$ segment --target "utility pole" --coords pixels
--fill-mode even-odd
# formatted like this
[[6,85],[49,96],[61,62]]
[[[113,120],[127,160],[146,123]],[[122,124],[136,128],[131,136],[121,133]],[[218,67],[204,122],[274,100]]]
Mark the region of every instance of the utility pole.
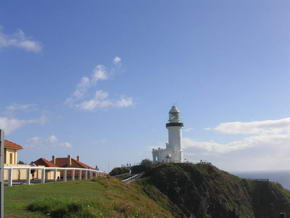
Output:
[[0,131],[0,218],[4,218],[4,132],[1,128]]

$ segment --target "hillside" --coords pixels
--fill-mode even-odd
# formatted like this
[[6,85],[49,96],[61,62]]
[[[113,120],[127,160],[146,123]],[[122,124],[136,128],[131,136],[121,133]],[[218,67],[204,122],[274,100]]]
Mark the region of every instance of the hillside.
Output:
[[24,186],[9,187],[5,189],[5,217],[17,217],[22,218],[29,217],[85,217],[89,218],[98,217],[164,217],[220,218],[278,218],[281,211],[290,214],[290,192],[278,184],[266,181],[245,180],[220,170],[209,164],[197,164],[184,163],[180,164],[161,164],[151,167],[142,178],[135,182],[127,184],[113,177],[100,177],[91,181],[72,181],[65,183],[52,183]]
[[[64,183],[49,183],[26,186],[28,185],[9,187],[5,189],[5,218],[23,218],[46,217],[53,217],[57,218],[66,217],[66,218],[73,217],[77,218],[82,217],[88,218],[101,217],[157,217],[172,217],[171,213],[167,210],[162,208],[155,202],[144,194],[136,184],[132,184],[128,185],[112,177],[100,177],[92,181],[71,181]],[[168,202],[162,205],[165,209]]]
[[177,217],[195,217],[200,218],[204,217],[221,218],[247,217],[268,218],[272,218],[279,217],[279,213],[283,211],[290,215],[290,191],[284,189],[281,185],[267,181],[260,181],[241,179],[226,172],[220,170],[210,164],[196,164],[185,163],[181,164],[160,164],[147,173],[143,179],[138,182],[151,199],[157,200],[156,194],[152,194],[151,190],[155,188],[169,198],[171,202],[175,204],[180,210],[171,210],[171,213]]

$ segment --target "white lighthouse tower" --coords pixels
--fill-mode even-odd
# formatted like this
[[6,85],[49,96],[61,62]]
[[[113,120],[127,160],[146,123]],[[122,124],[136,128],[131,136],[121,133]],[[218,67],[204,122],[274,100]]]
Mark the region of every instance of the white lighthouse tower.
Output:
[[183,124],[180,119],[180,112],[177,108],[176,106],[172,106],[169,112],[169,122],[165,125],[168,130],[168,143],[166,143],[166,148],[164,149],[160,148],[152,150],[153,160],[153,162],[181,162],[183,161],[182,154],[182,132]]

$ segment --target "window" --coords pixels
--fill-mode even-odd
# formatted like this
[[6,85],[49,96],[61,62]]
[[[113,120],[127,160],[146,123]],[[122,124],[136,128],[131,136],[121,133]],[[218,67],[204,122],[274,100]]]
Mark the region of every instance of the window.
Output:
[[10,153],[10,164],[13,164],[13,153]]

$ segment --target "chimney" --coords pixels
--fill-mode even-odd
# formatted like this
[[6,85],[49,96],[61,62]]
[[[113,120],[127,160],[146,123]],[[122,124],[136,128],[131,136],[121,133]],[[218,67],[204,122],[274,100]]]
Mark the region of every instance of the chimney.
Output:
[[80,161],[80,159],[79,155],[76,157],[77,161]]
[[68,158],[68,165],[71,166],[72,164],[71,156],[69,154],[67,158]]
[[52,160],[53,164],[56,164],[56,160],[54,155],[52,155]]

